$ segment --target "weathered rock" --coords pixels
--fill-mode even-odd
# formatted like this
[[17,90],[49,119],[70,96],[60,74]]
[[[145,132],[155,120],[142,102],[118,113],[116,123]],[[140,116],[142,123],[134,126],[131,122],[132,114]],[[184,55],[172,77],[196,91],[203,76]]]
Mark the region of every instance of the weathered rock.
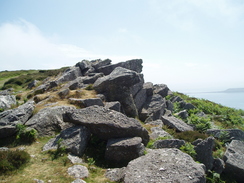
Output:
[[147,90],[146,91],[147,96],[152,96],[153,94],[153,87],[154,89],[153,83],[149,82],[146,82],[145,84],[144,82],[143,89]]
[[100,98],[96,98],[82,99],[73,98],[69,98],[69,102],[72,104],[74,104],[82,108],[85,107],[94,106],[92,105],[104,106],[104,105],[101,99]]
[[107,178],[112,181],[118,182],[122,182],[123,178],[124,180],[125,167],[121,167],[123,168],[119,168],[107,169],[105,174],[106,178]]
[[9,125],[14,122],[17,122],[23,124],[31,117],[35,107],[33,102],[30,101],[14,109],[9,110],[1,112],[0,115],[0,125]]
[[121,104],[123,109],[128,116],[134,117],[138,115],[136,107],[130,90],[130,86],[131,87],[142,80],[141,75],[135,72],[124,68],[118,67],[114,69],[114,70],[111,74],[104,77],[100,78],[97,79],[93,86],[95,90],[99,93],[103,93],[106,97],[107,101],[119,101]]
[[220,139],[224,138],[224,140],[228,141],[235,140],[239,140],[243,141],[244,139],[244,132],[242,130],[238,129],[225,129],[221,130],[217,129],[208,129],[206,132],[207,134],[212,135],[216,138]]
[[168,85],[162,84],[157,84],[155,85],[154,86],[154,93],[157,94],[161,95],[163,98],[167,96],[167,95],[171,93],[171,92],[167,86]]
[[144,105],[143,106],[142,110],[140,114],[140,120],[147,122],[156,120],[161,118],[161,117],[164,113],[164,111],[166,107],[166,101],[162,96],[158,94],[151,95],[153,96],[148,97]]
[[70,91],[67,87],[66,89],[64,89],[59,92],[58,93],[59,97],[62,99],[66,98]]
[[42,180],[38,179],[33,179],[33,181],[35,181],[37,183],[46,183]]
[[215,158],[217,159],[214,159],[213,163],[213,167],[212,171],[217,172],[215,173],[221,174],[223,171],[225,167],[225,164],[223,160],[219,158]]
[[16,99],[14,95],[0,95],[0,109],[8,109],[12,107],[10,106],[16,105]]
[[17,132],[16,126],[14,125],[5,125],[1,126],[0,124],[0,139],[3,138],[9,137],[13,135]]
[[181,108],[187,109],[185,110],[195,109],[196,108],[193,104],[189,103],[185,103],[185,105]]
[[48,143],[44,145],[43,150],[44,151],[46,151],[52,149],[57,149],[59,141],[60,141],[61,138],[61,146],[65,147],[67,151],[72,153],[73,154],[78,156],[82,156],[84,152],[87,145],[88,141],[90,137],[90,132],[86,127],[82,126],[74,126],[61,131],[61,133],[54,138],[50,139]]
[[121,106],[120,102],[116,101],[114,102],[106,102],[105,104],[105,108],[108,109],[114,110],[120,112],[121,112]]
[[105,153],[105,159],[106,159],[112,162],[121,163],[127,163],[130,161],[143,155],[145,148],[143,144],[141,143],[142,141],[143,140],[139,137],[135,137],[131,138],[122,138],[112,139],[108,140]]
[[132,94],[133,98],[134,98],[137,93],[143,88],[144,81],[144,77],[143,74],[140,74],[140,77],[141,79],[139,83],[137,83],[131,87],[130,88],[130,93]]
[[151,121],[147,123],[146,124],[158,127],[158,128],[162,128],[163,127],[163,123],[162,120],[158,119],[159,120]]
[[152,139],[156,139],[160,137],[164,137],[173,138],[169,133],[165,131],[161,128],[157,127],[152,127],[154,128],[151,128],[152,133],[150,135],[151,140]]
[[173,116],[162,116],[161,118],[164,124],[180,132],[187,131],[192,131],[194,130],[192,126],[191,128],[191,126],[187,124],[183,121]]
[[142,127],[139,121],[133,118],[129,118],[123,114],[119,112],[112,110],[107,109],[103,107],[97,106],[93,106],[82,109],[74,109],[71,111],[67,111],[65,115],[65,121],[77,124],[83,125],[90,129],[92,133],[96,135],[100,138],[106,140],[114,138],[135,137],[141,137],[144,144],[145,144],[149,141],[149,137],[148,132],[145,128]]
[[166,182],[193,183],[205,183],[205,173],[204,169],[201,164],[195,162],[189,155],[184,153],[177,149],[173,148],[165,148],[163,149],[158,149],[149,151],[146,155],[131,161],[126,168],[124,182],[128,183],[143,182],[153,182],[162,183]]
[[185,141],[184,140],[174,139],[167,139],[165,140],[159,140],[155,141],[154,145],[153,143],[153,148],[157,149],[164,148],[178,148],[178,149],[183,145],[185,145]]
[[212,137],[208,137],[207,139],[199,141],[196,142],[198,143],[191,143],[195,146],[194,148],[197,154],[196,156],[196,160],[204,164],[207,170],[211,170],[213,167],[213,165],[214,159],[212,155],[214,144],[214,138]]
[[97,72],[98,68],[110,65],[112,61],[109,59],[102,60],[98,59],[99,60],[95,60],[91,61],[92,67],[94,67],[94,68]]
[[224,173],[225,173],[232,177],[237,181],[241,183],[244,179],[244,142],[239,140],[232,140],[232,141],[227,148],[227,149],[224,155],[225,166]]
[[175,96],[171,98],[171,102],[173,103],[178,102],[180,102],[184,100],[178,96]]
[[77,78],[67,83],[64,88],[69,88],[70,90],[74,90],[82,88],[85,86],[83,82],[84,81],[84,77],[77,77]]
[[75,66],[79,68],[80,68],[80,70],[83,76],[84,75],[85,75],[89,69],[90,70],[92,67],[92,63],[90,61],[86,60],[82,60],[82,61],[77,63]]
[[90,76],[90,75],[84,77],[83,79],[83,83],[86,84],[92,84],[99,78],[104,76],[103,73],[96,73]]
[[89,176],[89,172],[87,168],[85,166],[79,165],[75,165],[73,166],[68,168],[68,171],[67,171],[69,175],[75,178],[85,178]]
[[87,183],[83,180],[81,179],[77,179],[72,182],[70,183]]
[[143,106],[146,101],[147,97],[146,90],[142,88],[135,96],[134,99],[135,104],[138,112],[140,113]]
[[56,107],[51,107],[45,108],[41,110],[36,114],[29,120],[24,124],[37,130],[40,137],[41,136],[50,136],[55,135],[55,133],[64,129],[68,127],[72,126],[72,124],[66,123],[63,120],[64,114],[68,111],[70,111],[75,108],[74,107],[62,106],[54,106]]
[[169,100],[166,101],[166,107],[168,111],[169,109],[169,111],[173,112],[174,108],[174,107],[173,103]]
[[181,111],[175,114],[176,115],[183,119],[186,119],[188,116],[188,112],[186,110],[182,110],[184,111]]
[[36,80],[33,80],[32,82],[28,84],[27,88],[30,89],[31,89],[37,86],[40,81]]
[[66,81],[71,81],[82,75],[81,71],[79,67],[71,67],[65,71],[62,76],[55,81],[55,82],[57,85],[61,83],[68,82]]
[[100,67],[97,69],[98,71],[104,73],[105,75],[109,75],[115,68],[120,67],[128,69],[136,72],[139,73],[142,71],[142,60],[140,59],[132,59],[134,60],[130,60],[125,62],[121,62],[119,63],[106,66]]
[[69,153],[67,157],[68,157],[68,158],[71,162],[73,164],[80,164],[84,163],[82,159],[77,156],[74,155]]

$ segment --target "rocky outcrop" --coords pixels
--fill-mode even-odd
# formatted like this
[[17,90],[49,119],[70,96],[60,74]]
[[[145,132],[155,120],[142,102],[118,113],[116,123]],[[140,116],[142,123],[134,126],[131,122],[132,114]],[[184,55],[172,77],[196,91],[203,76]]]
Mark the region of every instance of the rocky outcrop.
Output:
[[14,109],[5,111],[1,113],[0,114],[0,125],[8,125],[14,123],[12,122],[17,122],[23,124],[31,117],[35,107],[33,102],[28,102]]
[[142,71],[142,60],[140,59],[132,59],[134,60],[125,61],[127,62],[122,62],[115,64],[104,66],[97,68],[98,71],[104,73],[104,75],[109,75],[115,68],[120,67],[128,69],[136,72],[139,73]]
[[194,148],[197,154],[196,157],[196,161],[198,161],[204,164],[207,170],[211,170],[213,167],[213,165],[214,159],[212,155],[214,144],[214,138],[212,137],[210,137],[204,140],[198,140],[192,143],[195,147]]
[[161,95],[163,98],[170,94],[172,94],[172,93],[168,87],[166,86],[168,85],[162,84],[156,84],[158,85],[154,85],[154,93],[157,94]]
[[224,173],[226,173],[237,181],[241,183],[244,179],[244,142],[242,141],[236,140],[232,140],[232,141],[227,148],[227,149],[224,155],[225,166]]
[[135,137],[131,138],[124,138],[112,139],[108,140],[106,148],[105,157],[105,159],[115,163],[121,163],[125,164],[132,160],[137,158],[143,155],[144,153],[145,148],[143,144],[142,143],[141,144],[142,140],[140,137]]
[[121,112],[121,106],[120,102],[116,101],[114,102],[106,102],[105,104],[105,108],[108,109],[114,110],[120,112]]
[[63,83],[69,81],[75,80],[77,77],[82,76],[82,75],[81,71],[79,67],[71,67],[65,71],[62,75],[61,77],[56,80],[55,81],[55,82],[57,85],[61,83]]
[[239,140],[243,141],[244,139],[244,132],[242,130],[238,129],[225,129],[221,130],[217,129],[208,129],[206,132],[207,134],[212,135],[216,138],[221,139],[227,141],[235,140]]
[[96,135],[100,138],[106,140],[114,138],[139,137],[143,138],[142,139],[142,141],[145,145],[149,141],[149,137],[148,132],[145,128],[142,127],[139,121],[133,118],[129,118],[123,114],[119,112],[112,110],[107,109],[103,107],[97,106],[92,106],[82,109],[74,109],[71,111],[66,111],[65,115],[65,121],[70,123],[77,124],[85,126],[90,129],[91,133],[95,134]]
[[146,155],[131,161],[126,168],[125,173],[124,182],[128,183],[143,182],[158,182],[156,183],[165,182],[174,182],[201,183],[205,183],[205,171],[202,165],[196,162],[188,155],[175,148],[167,148],[154,150],[149,151]]
[[119,168],[107,169],[105,174],[106,178],[107,178],[112,181],[118,182],[122,182],[124,178],[125,171],[125,167],[121,168]]
[[157,149],[164,148],[178,148],[178,149],[183,145],[185,145],[185,141],[184,140],[174,139],[167,139],[165,140],[159,140],[155,141],[154,146],[153,144],[153,148]]
[[87,168],[87,167],[80,165],[75,165],[73,166],[68,168],[68,171],[67,171],[69,175],[73,177],[78,179],[79,177],[79,179],[86,178],[89,176],[89,172]]
[[13,95],[7,94],[9,95],[0,95],[0,109],[8,109],[12,107],[10,106],[16,105],[16,99],[14,95]]
[[152,127],[151,130],[150,138],[152,139],[156,139],[160,137],[174,138],[169,134],[169,133],[165,131],[161,128],[157,127]]
[[187,124],[183,121],[173,116],[162,116],[162,118],[161,118],[164,124],[170,127],[171,128],[175,129],[175,130],[180,132],[187,131],[192,131],[194,130],[193,127]]
[[82,99],[73,98],[69,98],[69,102],[72,104],[76,105],[82,108],[91,106],[96,105],[100,106],[104,106],[104,105],[101,99],[100,98],[96,98]]
[[53,149],[57,149],[59,144],[67,150],[67,151],[72,153],[73,154],[81,157],[83,154],[86,148],[88,141],[90,137],[90,132],[86,127],[82,126],[74,126],[61,131],[61,133],[54,138],[50,139],[48,143],[44,145],[43,150],[44,151],[50,150]]
[[120,102],[122,107],[126,114],[127,115],[133,117],[138,116],[138,114],[134,101],[133,97],[131,93],[130,88],[134,85],[138,83],[143,79],[141,75],[134,71],[130,70],[120,67],[116,67],[111,74],[108,75],[104,77],[97,79],[93,86],[96,91],[105,95],[107,101],[118,101]]
[[156,120],[161,118],[161,117],[164,113],[164,111],[166,107],[166,101],[162,96],[158,94],[151,95],[153,96],[148,97],[144,105],[143,106],[140,116],[140,120],[147,122]]
[[68,127],[72,126],[72,124],[66,123],[65,123],[63,119],[64,115],[67,111],[70,111],[75,108],[74,107],[62,106],[58,106],[54,107],[51,107],[45,108],[41,110],[36,114],[29,120],[24,124],[27,126],[36,129],[40,137],[41,136],[50,136],[55,135],[55,133],[60,131]]

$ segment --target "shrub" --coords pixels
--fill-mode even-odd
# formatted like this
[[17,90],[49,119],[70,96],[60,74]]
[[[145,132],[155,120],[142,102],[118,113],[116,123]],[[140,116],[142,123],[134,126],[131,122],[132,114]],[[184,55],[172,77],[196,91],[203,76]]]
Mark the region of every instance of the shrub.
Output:
[[200,117],[194,114],[192,114],[188,117],[187,122],[188,120],[188,124],[194,124],[196,128],[197,131],[201,132],[205,132],[206,130],[211,128],[210,119],[208,118]]
[[209,136],[208,135],[201,133],[197,131],[183,131],[185,132],[180,132],[175,134],[174,137],[180,139],[182,139],[188,142],[192,142],[200,138],[201,139],[205,139]]
[[187,142],[186,144],[181,146],[180,149],[182,151],[188,154],[194,159],[195,159],[197,154],[195,150],[194,151],[194,147],[191,143]]
[[17,151],[0,151],[0,174],[6,174],[6,173],[14,171],[21,168],[30,160],[30,156],[27,152],[23,151],[15,150]]
[[85,89],[86,90],[93,90],[94,88],[93,89],[93,84],[89,84]]
[[25,125],[20,124],[16,124],[18,125],[15,127],[17,127],[16,142],[19,143],[31,143],[35,141],[37,137],[37,131],[34,129],[27,129]]

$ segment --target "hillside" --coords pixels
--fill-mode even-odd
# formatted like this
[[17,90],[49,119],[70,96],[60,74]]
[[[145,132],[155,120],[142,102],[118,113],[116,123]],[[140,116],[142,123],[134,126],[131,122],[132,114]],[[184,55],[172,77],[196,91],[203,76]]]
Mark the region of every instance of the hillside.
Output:
[[[244,157],[243,149],[244,131],[244,111],[226,107],[207,100],[193,98],[178,92],[173,92],[164,84],[144,83],[142,71],[142,60],[138,59],[112,64],[110,59],[89,61],[84,60],[71,67],[52,70],[40,70],[4,71],[0,72],[0,84],[1,88],[0,95],[0,147],[7,147],[7,154],[20,148],[30,154],[30,159],[18,170],[10,170],[10,165],[4,160],[0,158],[1,182],[36,182],[40,181],[49,182],[105,182],[166,182],[170,181],[177,182],[239,182],[243,180],[244,164],[237,159]],[[72,160],[70,153],[75,156],[76,162]],[[231,159],[234,150],[236,159]],[[85,173],[80,176],[76,171]]]

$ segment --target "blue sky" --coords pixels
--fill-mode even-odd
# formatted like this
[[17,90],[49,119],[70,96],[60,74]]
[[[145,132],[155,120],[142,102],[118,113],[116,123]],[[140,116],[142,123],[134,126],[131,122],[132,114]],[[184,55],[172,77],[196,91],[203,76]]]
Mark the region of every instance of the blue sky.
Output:
[[238,0],[110,0],[11,0],[0,0],[0,70],[41,69],[51,69],[74,65],[84,59],[110,58],[114,63],[136,58],[143,58],[143,72],[145,80],[157,84],[166,83],[171,90],[183,92],[204,91],[218,91],[233,87],[244,87],[244,0]]

